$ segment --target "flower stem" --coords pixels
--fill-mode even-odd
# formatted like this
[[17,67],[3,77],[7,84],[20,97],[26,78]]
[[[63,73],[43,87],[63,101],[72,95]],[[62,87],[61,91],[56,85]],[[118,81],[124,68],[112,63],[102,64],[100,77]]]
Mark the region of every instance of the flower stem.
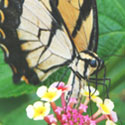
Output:
[[99,110],[91,116],[91,119],[95,119],[96,118],[101,114],[100,110]]
[[65,94],[63,93],[62,92],[61,99],[62,107],[65,107],[66,106],[65,97],[64,98]]
[[97,123],[101,122],[101,121],[106,119],[106,117],[107,116],[103,115],[101,116],[94,121]]
[[52,102],[50,103],[54,113],[55,113],[57,119],[60,120],[61,118],[61,116],[57,113],[55,111],[57,108],[56,104],[54,103],[56,102]]
[[57,107],[55,103],[56,102],[52,102],[50,103],[53,110],[54,111],[55,111]]
[[48,116],[44,117],[44,119],[49,125],[50,123],[50,121],[48,117],[46,117]]

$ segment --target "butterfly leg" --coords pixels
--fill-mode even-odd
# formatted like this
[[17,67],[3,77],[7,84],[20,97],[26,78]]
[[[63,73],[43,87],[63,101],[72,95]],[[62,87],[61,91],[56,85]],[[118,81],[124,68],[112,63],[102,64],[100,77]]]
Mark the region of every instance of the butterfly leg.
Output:
[[[88,82],[98,85],[103,85],[106,89],[107,94],[107,98],[109,98],[109,89],[107,85],[108,84],[106,84],[99,82],[96,82],[95,79],[90,80],[89,78]],[[100,79],[102,82],[103,79],[102,80],[100,78],[99,81]],[[98,81],[98,79],[97,78],[97,81]],[[94,94],[94,93],[93,92],[93,94]]]

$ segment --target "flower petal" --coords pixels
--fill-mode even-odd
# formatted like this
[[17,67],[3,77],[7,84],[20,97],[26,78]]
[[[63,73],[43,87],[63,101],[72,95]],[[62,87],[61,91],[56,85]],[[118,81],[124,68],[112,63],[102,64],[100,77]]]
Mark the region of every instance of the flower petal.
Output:
[[113,122],[117,122],[118,120],[117,113],[113,111],[111,111],[111,114],[110,114],[113,121]]
[[105,99],[104,102],[104,104],[111,110],[109,111],[113,110],[114,106],[114,104],[110,99]]
[[56,100],[61,96],[62,92],[62,91],[57,89],[57,88],[50,87],[47,92],[46,92],[42,95],[41,100],[50,102],[54,102]]
[[49,113],[50,111],[50,102],[49,104],[48,102],[44,104],[47,110],[46,111],[45,115],[46,117]]
[[57,120],[54,116],[53,114],[47,116],[49,119],[50,123],[54,123],[58,121]]
[[46,86],[42,86],[38,88],[36,93],[38,97],[40,97],[41,98],[47,90],[47,87]]
[[116,125],[113,121],[109,120],[107,120],[106,123],[106,125]]
[[43,106],[43,102],[39,101],[38,101],[34,103],[33,106],[35,108],[42,107]]
[[44,117],[41,115],[36,117],[32,118],[35,120],[43,120]]
[[100,107],[100,104],[104,103],[103,102],[103,101],[100,97],[96,97],[94,100],[95,103],[96,101],[97,107]]
[[40,101],[35,102],[33,105],[29,105],[26,109],[27,113],[27,115],[30,119],[39,120],[43,120],[45,116],[47,116],[49,114],[50,110],[50,104],[48,103],[44,103]]
[[52,83],[50,87],[56,88],[57,87],[64,87],[66,85],[64,84],[66,83],[62,82],[56,81],[58,82],[54,82],[53,85]]
[[28,118],[32,119],[34,115],[34,107],[32,105],[28,105],[26,109],[27,114]]
[[[83,94],[83,95],[88,97],[89,95],[93,95],[90,97],[94,98],[94,97],[99,95],[99,91],[97,90],[95,90],[95,88],[91,86],[89,87],[90,86],[85,86],[84,89],[81,89],[81,94]],[[90,92],[92,93],[89,93]]]

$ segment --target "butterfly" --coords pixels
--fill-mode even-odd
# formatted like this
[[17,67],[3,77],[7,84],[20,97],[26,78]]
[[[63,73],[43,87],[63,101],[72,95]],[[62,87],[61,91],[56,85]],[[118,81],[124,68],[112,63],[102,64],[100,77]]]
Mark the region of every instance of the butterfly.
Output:
[[37,84],[46,79],[51,74],[61,67],[66,66],[71,70],[71,74],[68,83],[73,85],[78,82],[77,88],[73,87],[74,89],[81,87],[81,81],[86,82],[92,74],[96,73],[103,67],[104,63],[96,54],[98,42],[98,24],[97,11],[96,0],[2,0],[0,3],[0,46],[4,53],[5,61],[11,68],[13,72],[13,80],[15,84],[23,80],[27,83]]

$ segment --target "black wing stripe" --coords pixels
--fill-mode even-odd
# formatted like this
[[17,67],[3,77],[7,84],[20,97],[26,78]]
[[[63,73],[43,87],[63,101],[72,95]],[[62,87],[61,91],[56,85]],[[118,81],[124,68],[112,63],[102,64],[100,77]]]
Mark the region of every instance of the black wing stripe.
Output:
[[92,0],[84,0],[83,4],[80,9],[80,13],[78,19],[76,23],[76,25],[72,33],[72,36],[75,37],[77,35],[77,31],[79,31],[81,27],[82,23],[83,20],[87,20],[86,19],[90,12],[92,4]]
[[90,42],[88,48],[88,50],[90,50],[94,52],[98,51],[97,50],[98,42],[98,22],[97,9],[96,0],[93,0],[93,4],[92,2],[93,8],[93,28],[91,33]]
[[5,16],[5,20],[3,24],[1,24],[5,26],[3,27],[17,28],[20,22],[19,19],[19,15],[21,15],[22,11],[22,7],[18,5],[20,5],[24,2],[21,0],[22,1],[15,0],[17,1],[13,0],[11,0],[7,2],[9,2],[9,4],[7,8],[3,8],[5,7],[1,5],[3,5],[3,3],[1,3],[0,10],[1,8],[3,12],[4,11]]

